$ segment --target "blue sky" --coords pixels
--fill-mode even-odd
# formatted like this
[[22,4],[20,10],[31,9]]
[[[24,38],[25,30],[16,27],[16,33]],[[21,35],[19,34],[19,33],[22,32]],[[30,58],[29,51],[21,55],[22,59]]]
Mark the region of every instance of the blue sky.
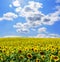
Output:
[[56,37],[60,37],[60,0],[21,0],[23,1],[19,0],[1,0],[0,3],[0,37],[4,37],[15,36],[30,37],[37,37],[44,38],[42,37],[46,38],[50,38],[48,37],[52,38]]

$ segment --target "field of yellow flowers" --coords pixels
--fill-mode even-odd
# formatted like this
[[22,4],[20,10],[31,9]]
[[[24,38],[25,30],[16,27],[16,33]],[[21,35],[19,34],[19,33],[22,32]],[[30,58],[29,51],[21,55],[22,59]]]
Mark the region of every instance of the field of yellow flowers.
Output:
[[60,62],[60,38],[0,38],[0,62]]

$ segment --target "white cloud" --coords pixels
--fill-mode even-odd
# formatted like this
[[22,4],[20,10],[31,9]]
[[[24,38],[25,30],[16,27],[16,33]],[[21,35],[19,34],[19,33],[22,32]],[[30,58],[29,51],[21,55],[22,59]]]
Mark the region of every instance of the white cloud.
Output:
[[60,36],[60,35],[56,34],[39,34],[36,36],[34,37],[43,38],[59,38]]
[[44,15],[40,12],[33,12],[32,14],[31,12],[29,16],[27,16],[27,20],[30,21],[34,21],[32,22],[36,21],[40,21],[43,16],[44,18]]
[[45,25],[53,25],[54,24],[54,20],[51,20],[50,16],[48,15],[46,16],[44,16],[41,21],[42,21],[42,24]]
[[50,15],[51,17],[50,16],[51,20],[55,21],[59,21],[60,19],[60,10],[56,11],[55,13],[51,13]]
[[44,38],[59,38],[60,36],[59,34],[50,33],[48,32],[46,27],[42,27],[38,29],[38,34],[35,36],[33,37]]
[[17,32],[21,33],[25,33],[25,34],[29,32],[29,30],[25,28],[21,29],[20,28],[16,30]]
[[35,28],[36,27],[41,26],[41,22],[39,21],[33,21],[35,22],[31,21],[33,22],[29,22],[31,28]]
[[18,17],[15,13],[9,12],[5,13],[7,14],[3,14],[3,17],[0,17],[0,21],[5,20],[12,20]]
[[47,14],[49,15],[44,15],[43,13],[39,12],[33,12],[26,14],[26,21],[32,23],[33,25],[31,26],[36,25],[34,26],[45,25],[53,25],[55,22],[60,20],[60,10],[57,11],[53,13]]
[[39,34],[36,36],[35,37],[41,38],[45,38],[49,37],[44,34]]
[[60,10],[58,10],[53,13],[49,13],[51,14],[45,15],[42,19],[42,23],[46,25],[52,25],[56,22],[60,20]]
[[[41,27],[41,26],[43,26],[43,25],[53,25],[55,22],[60,20],[60,6],[56,6],[57,11],[54,12],[54,13],[51,13],[46,15],[41,12],[41,11],[39,11],[40,8],[44,8],[42,7],[43,5],[42,3],[36,2],[35,1],[28,1],[28,5],[26,5],[23,8],[21,7],[21,1],[20,0],[14,0],[12,1],[12,4],[9,5],[9,7],[15,7],[15,11],[17,14],[14,13],[13,12],[7,12],[7,13],[3,14],[3,17],[0,17],[0,21],[2,21],[2,20],[12,20],[18,17],[19,15],[20,17],[24,17],[26,19],[26,22],[25,23],[21,23],[21,22],[17,23],[15,25],[12,26],[17,29],[16,30],[17,32],[20,32],[20,33],[29,33],[30,32],[30,29],[34,31],[36,30],[37,31],[38,35],[34,37],[40,37],[43,38],[44,37],[44,38],[49,38],[50,37],[53,38],[53,37],[59,37],[59,35],[58,34],[52,34],[52,33],[49,33],[46,31],[48,29],[44,27]],[[57,0],[56,3],[59,3],[60,2],[60,0]],[[37,30],[33,28],[39,27]],[[17,15],[18,14],[18,15]],[[40,27],[41,27],[41,28]]]
[[[27,23],[22,24],[22,23],[16,23],[16,25],[12,26],[17,29],[16,30],[17,32],[20,32],[20,33],[28,33],[29,32],[29,29],[28,28],[29,28],[29,25]],[[27,28],[28,27],[28,28]]]
[[[21,11],[20,14],[20,16],[25,18],[26,20],[26,24],[27,22],[30,26],[31,27],[36,27],[37,25],[41,25],[41,21],[40,23],[41,17],[43,17],[43,14],[37,10],[42,7],[42,3],[34,2],[35,1],[31,1],[27,3],[29,4],[25,6],[24,7],[24,8],[20,10],[16,11],[18,12]],[[37,5],[38,5],[38,6],[37,7]],[[32,6],[34,7],[31,7]]]
[[46,33],[47,28],[43,27],[42,27],[38,29],[38,33]]
[[30,9],[28,9],[32,11],[28,11],[24,8],[23,8],[20,13],[20,16],[25,17],[29,16],[32,12],[33,13],[34,12]]
[[41,8],[42,8],[42,3],[31,1],[30,2],[29,0],[28,5],[25,5],[22,9],[20,6],[15,9],[16,12],[20,13],[20,16],[25,17],[30,16],[32,13],[36,12],[34,13],[39,12],[38,9]]
[[42,8],[42,3],[31,1],[27,2],[29,3],[29,7],[34,10],[39,10],[37,9]]
[[[31,1],[29,1],[28,4],[29,5],[27,5],[22,8],[20,6],[15,9],[16,13],[18,13],[20,17],[24,17],[26,20],[26,22],[25,23],[21,23],[21,22],[15,24],[13,27],[16,28],[16,31],[21,33],[22,32],[26,33],[30,31],[31,28],[34,32],[36,30],[33,28],[45,25],[52,25],[56,22],[60,20],[60,9],[59,9],[53,13],[48,14],[46,15],[44,14],[40,11],[38,9],[42,8],[42,3]],[[35,37],[43,37],[47,38],[51,37],[51,38],[55,37],[59,37],[59,35],[57,34],[48,33],[46,30],[48,28],[43,27],[42,28],[38,28],[37,32],[38,30],[38,35]],[[46,34],[41,34],[44,32]],[[39,32],[40,32],[40,33],[39,34]]]
[[14,10],[18,13],[19,12],[20,13],[22,9],[21,7],[18,7]]
[[12,35],[6,35],[8,36],[3,36],[3,38],[7,38],[16,37],[20,37],[22,36]]
[[[25,6],[24,7],[24,8],[20,10],[21,12],[20,11],[20,16],[25,18],[27,22],[30,22],[32,26],[33,26],[46,25],[52,25],[57,21],[60,19],[60,15],[59,17],[60,13],[60,10],[57,10],[56,12],[45,15],[46,14],[40,13],[42,12],[37,9],[42,8],[42,3],[34,2],[35,1],[31,1],[27,3],[29,3],[29,4]],[[37,6],[38,4],[38,8]],[[17,12],[19,12],[18,10]],[[32,8],[32,6],[33,6],[33,7]],[[37,22],[39,23],[36,23]],[[32,25],[32,24],[33,24],[34,25]]]
[[[17,23],[14,28],[16,28],[17,29],[17,32],[24,32],[25,31],[25,32],[28,32],[29,31],[29,29],[32,29],[33,31],[36,31],[34,30],[35,27],[43,26],[43,25],[53,25],[55,22],[58,21],[60,18],[59,15],[60,14],[58,10],[56,12],[45,15],[45,14],[41,13],[41,11],[38,10],[39,8],[42,8],[42,3],[31,1],[28,2],[28,5],[24,6],[23,8],[19,7],[16,8],[16,11],[18,14],[20,14],[21,17],[24,17],[26,19],[26,22],[25,23]],[[40,28],[40,29],[38,29],[38,31],[43,32],[46,31],[46,28]],[[16,27],[17,27],[17,28]]]
[[12,3],[14,7],[19,7],[20,5],[20,4],[19,0],[14,0]]

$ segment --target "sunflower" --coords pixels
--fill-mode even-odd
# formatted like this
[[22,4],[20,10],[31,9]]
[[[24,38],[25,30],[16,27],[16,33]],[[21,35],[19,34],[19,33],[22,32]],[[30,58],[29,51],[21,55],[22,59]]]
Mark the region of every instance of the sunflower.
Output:
[[59,57],[57,56],[52,56],[52,58],[54,61],[58,61],[59,59]]
[[37,57],[35,62],[40,62],[40,58],[39,60]]
[[49,54],[50,59],[51,59],[53,55],[51,54]]
[[18,53],[22,53],[22,50],[18,50]]
[[36,48],[34,48],[34,52],[38,52],[38,49]]
[[31,48],[32,51],[34,51],[34,48]]
[[40,51],[40,55],[44,55],[46,54],[42,51]]
[[2,52],[5,53],[6,51],[5,47],[3,50],[2,48]]
[[47,47],[46,50],[47,52],[49,49],[49,47]]
[[28,53],[27,56],[27,58],[31,59],[32,58],[32,54],[30,53]]
[[25,57],[22,55],[20,55],[19,58],[22,59]]
[[56,51],[55,48],[52,48],[51,51],[53,53]]
[[0,49],[1,54],[2,53],[2,49]]
[[60,55],[60,51],[58,51],[58,55]]
[[41,58],[43,61],[45,59],[45,55],[42,55]]
[[29,48],[27,47],[25,47],[25,51],[29,50]]
[[54,48],[53,44],[51,47],[52,48]]
[[1,45],[0,47],[1,49]]

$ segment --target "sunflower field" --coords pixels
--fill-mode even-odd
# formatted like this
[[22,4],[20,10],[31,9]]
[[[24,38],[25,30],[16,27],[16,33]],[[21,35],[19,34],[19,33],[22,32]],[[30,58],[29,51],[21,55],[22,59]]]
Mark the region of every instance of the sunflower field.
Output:
[[0,38],[0,62],[60,62],[60,38]]

